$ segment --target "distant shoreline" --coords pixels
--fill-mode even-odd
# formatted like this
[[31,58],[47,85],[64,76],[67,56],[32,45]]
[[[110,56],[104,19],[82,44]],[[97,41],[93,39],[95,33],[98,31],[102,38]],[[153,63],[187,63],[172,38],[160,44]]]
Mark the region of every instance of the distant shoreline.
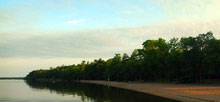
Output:
[[25,78],[23,77],[0,77],[0,80],[23,80]]
[[86,80],[82,80],[79,82],[85,83],[89,83],[105,85],[131,90],[143,93],[150,94],[167,98],[172,99],[179,101],[186,102],[220,102],[220,88],[219,86],[209,85],[199,85],[181,84],[163,83],[146,83],[140,82],[142,83],[134,82],[121,82],[109,81],[111,82],[103,81],[98,81]]

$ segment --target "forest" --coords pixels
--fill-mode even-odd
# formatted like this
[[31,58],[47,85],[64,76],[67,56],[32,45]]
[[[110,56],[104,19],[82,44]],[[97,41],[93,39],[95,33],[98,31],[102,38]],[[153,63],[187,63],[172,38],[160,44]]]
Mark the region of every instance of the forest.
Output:
[[168,41],[162,38],[155,40],[147,40],[142,44],[143,48],[139,49],[135,49],[130,56],[126,53],[122,54],[115,54],[114,57],[107,60],[100,59],[96,59],[91,62],[86,61],[82,61],[81,64],[75,64],[66,66],[64,65],[54,68],[35,70],[31,72],[27,75],[25,79],[28,80],[38,81],[39,80],[63,80],[67,81],[78,80],[95,80],[118,81],[164,81],[168,82],[191,83],[200,83],[204,81],[211,80],[220,80],[220,40],[215,38],[212,32],[209,32],[192,37],[173,38]]

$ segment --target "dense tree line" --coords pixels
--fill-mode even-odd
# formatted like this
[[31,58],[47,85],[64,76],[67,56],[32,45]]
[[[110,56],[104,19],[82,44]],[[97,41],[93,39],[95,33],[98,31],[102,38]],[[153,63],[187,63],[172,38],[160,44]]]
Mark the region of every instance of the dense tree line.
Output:
[[31,72],[27,75],[26,79],[32,80],[47,79],[54,80],[52,79],[61,80],[99,80],[122,81],[136,81],[140,80],[147,81],[164,81],[187,82],[196,82],[198,83],[204,80],[220,79],[220,40],[215,38],[212,32],[209,32],[205,34],[199,34],[198,36],[194,37],[173,38],[166,42],[162,37],[157,40],[147,40],[142,44],[144,48],[140,49],[135,49],[131,55],[125,53],[122,55],[116,53],[114,57],[107,60],[98,59],[91,62],[82,61],[82,63],[77,65],[63,66],[59,66],[55,68],[51,68],[48,70],[36,70]]

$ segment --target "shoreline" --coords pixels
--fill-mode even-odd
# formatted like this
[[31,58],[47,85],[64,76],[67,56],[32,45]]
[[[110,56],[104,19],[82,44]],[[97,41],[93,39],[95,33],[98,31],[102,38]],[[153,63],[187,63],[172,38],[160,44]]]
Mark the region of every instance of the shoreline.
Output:
[[80,82],[84,83],[88,83],[97,84],[106,85],[119,88],[126,89],[134,91],[143,93],[150,94],[166,98],[184,102],[220,102],[220,86],[210,85],[199,85],[181,84],[162,83],[158,83],[136,82],[123,82],[109,81],[111,82],[104,81],[80,80]]

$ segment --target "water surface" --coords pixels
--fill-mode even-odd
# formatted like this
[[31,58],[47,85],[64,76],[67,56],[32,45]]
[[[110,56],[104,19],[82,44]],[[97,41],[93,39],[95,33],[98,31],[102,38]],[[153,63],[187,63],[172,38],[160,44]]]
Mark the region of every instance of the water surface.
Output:
[[28,82],[26,82],[22,80],[0,80],[0,102],[178,102],[176,101],[156,96],[140,93],[123,89],[116,88],[107,86],[91,84],[67,82],[51,83]]

